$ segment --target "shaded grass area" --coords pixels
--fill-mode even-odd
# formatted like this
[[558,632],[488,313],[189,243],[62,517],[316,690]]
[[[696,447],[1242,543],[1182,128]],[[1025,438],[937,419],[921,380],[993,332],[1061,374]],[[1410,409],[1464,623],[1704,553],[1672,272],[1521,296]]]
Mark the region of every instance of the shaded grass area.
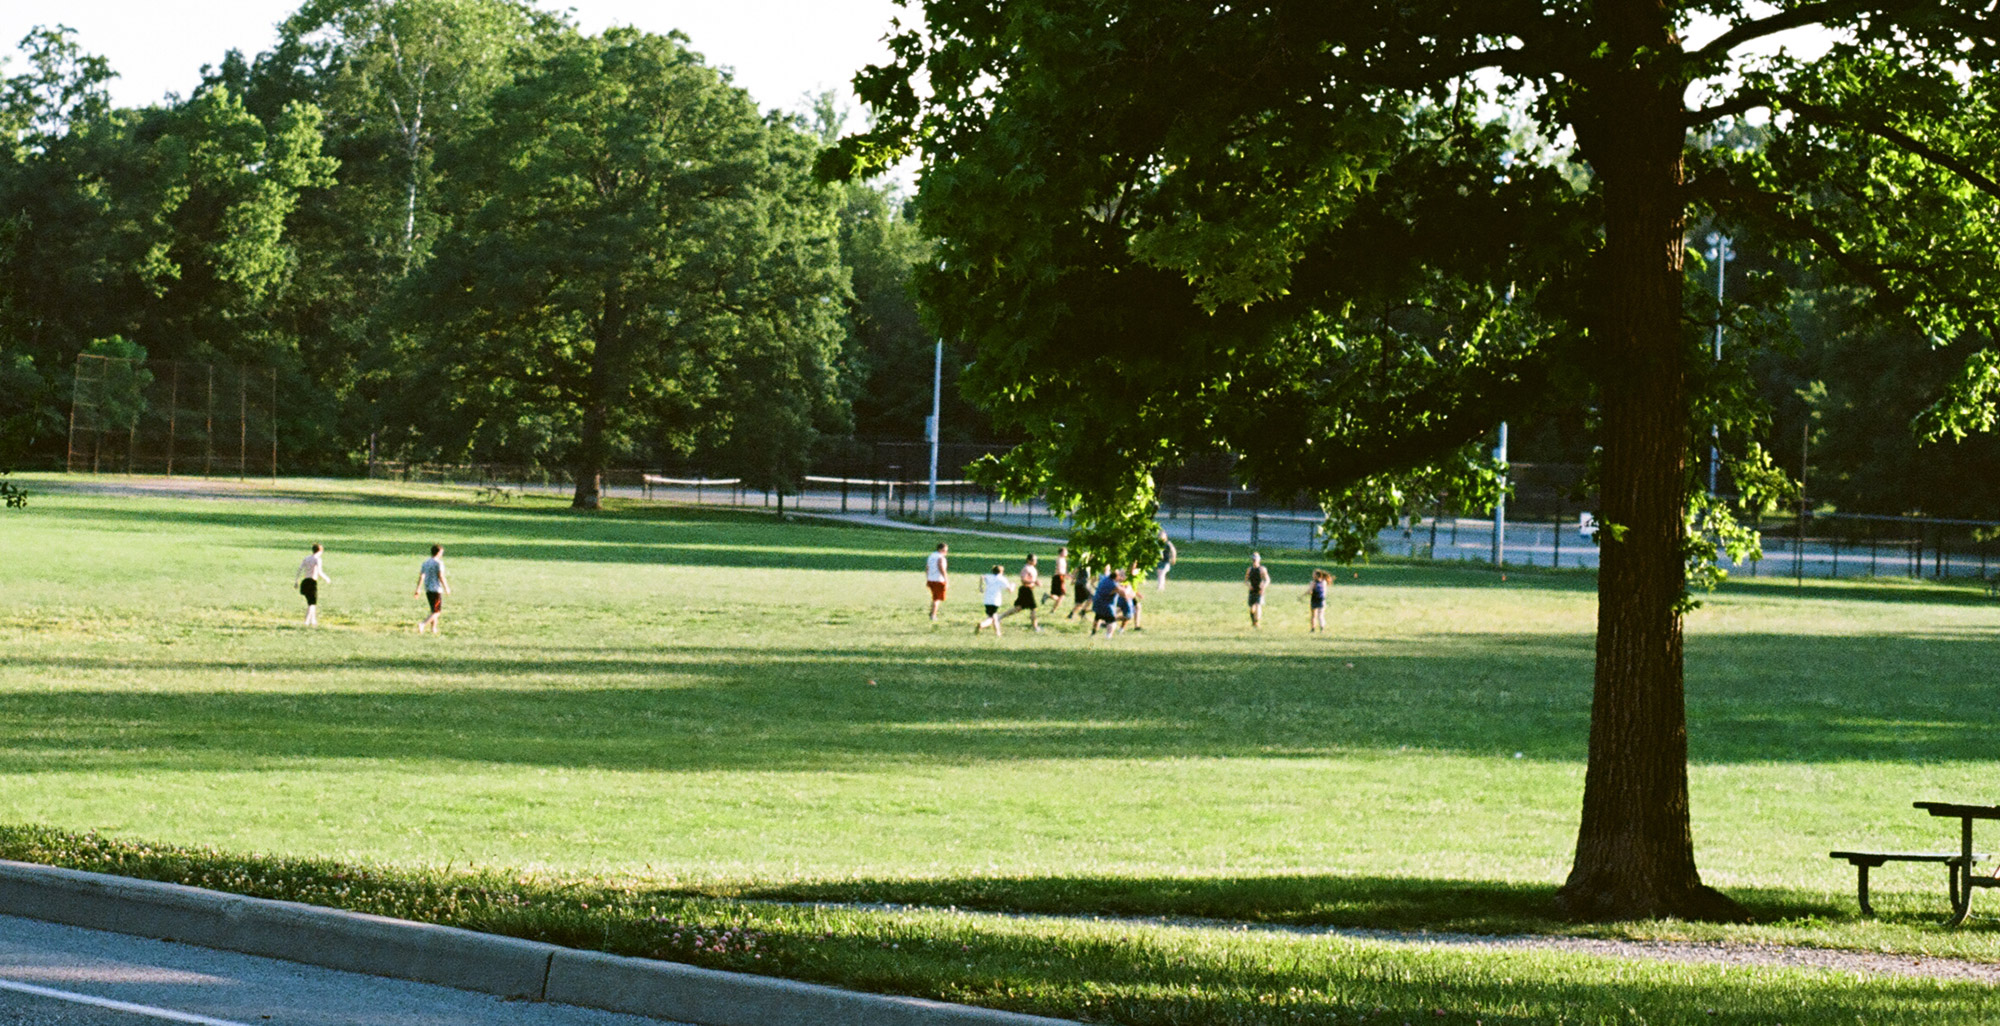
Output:
[[356,867],[326,860],[242,858],[206,850],[169,848],[31,828],[0,828],[0,856],[477,929],[583,948],[1055,1016],[1148,1026],[1189,1023],[1289,1024],[1434,1022],[1456,1024],[1637,1023],[1955,1023],[2000,1015],[2000,996],[1989,987],[1911,979],[1863,980],[1848,974],[1625,961],[1535,950],[1471,951],[1352,938],[1127,922],[979,916],[953,910],[873,909],[722,901],[518,875],[457,875]]

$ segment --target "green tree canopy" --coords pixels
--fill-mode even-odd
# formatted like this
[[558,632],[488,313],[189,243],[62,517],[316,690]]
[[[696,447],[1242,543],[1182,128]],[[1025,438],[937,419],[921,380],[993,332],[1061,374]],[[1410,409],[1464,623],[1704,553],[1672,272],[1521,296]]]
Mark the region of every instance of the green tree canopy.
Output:
[[429,265],[411,281],[403,310],[418,325],[414,361],[427,369],[410,382],[405,418],[428,435],[565,458],[575,467],[577,506],[598,505],[602,471],[613,452],[681,447],[725,434],[759,434],[762,472],[778,479],[794,471],[778,457],[808,449],[811,430],[840,420],[833,375],[846,280],[838,259],[833,195],[809,174],[815,142],[791,123],[766,120],[749,99],[676,39],[617,29],[598,38],[575,39],[524,71],[490,100],[490,122],[446,154],[470,207],[461,226],[440,242]]
[[[1553,402],[1595,410],[1603,549],[1590,754],[1575,861],[1559,901],[1580,918],[1741,914],[1698,878],[1688,818],[1681,620],[1700,511],[1689,452],[1711,422],[1752,423],[1724,403],[1738,391],[1710,372],[1683,290],[1690,212],[1752,227],[1799,259],[1823,263],[1934,337],[1991,331],[1994,289],[2000,17],[1993,5],[1937,0],[1480,0],[1059,3],[1054,0],[923,0],[924,23],[893,38],[894,64],[865,71],[857,84],[881,120],[831,153],[822,170],[851,175],[920,148],[925,165],[916,208],[942,259],[918,284],[941,328],[976,347],[975,387],[1000,421],[1030,438],[996,473],[1077,513],[1092,547],[1139,551],[1151,533],[1151,471],[1169,459],[1215,444],[1240,454],[1244,478],[1269,492],[1314,493],[1351,537],[1405,507],[1412,491],[1477,496],[1491,489],[1472,443],[1501,419]],[[1838,42],[1817,59],[1747,57],[1745,45],[1812,24],[1829,28]],[[1703,145],[1709,129],[1753,114],[1770,120],[1769,146],[1747,150]],[[1961,412],[2000,392],[1998,361],[1964,387]],[[1492,126],[1486,112],[1509,104],[1533,117],[1532,138]],[[1696,18],[1717,25],[1711,39],[1689,43]]]

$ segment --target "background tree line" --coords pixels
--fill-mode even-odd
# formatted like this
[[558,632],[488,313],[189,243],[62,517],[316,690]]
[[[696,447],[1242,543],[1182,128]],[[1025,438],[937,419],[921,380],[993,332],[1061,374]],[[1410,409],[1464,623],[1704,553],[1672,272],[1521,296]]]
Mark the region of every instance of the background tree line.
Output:
[[[310,0],[285,22],[267,52],[225,55],[191,94],[139,109],[114,108],[105,87],[116,72],[62,27],[38,28],[0,70],[0,443],[6,460],[47,466],[63,456],[73,363],[79,353],[275,366],[280,464],[291,472],[351,472],[370,456],[558,465],[576,472],[579,504],[592,505],[603,467],[701,459],[763,485],[791,482],[824,436],[917,434],[928,411],[930,343],[906,284],[928,249],[892,188],[816,182],[810,163],[840,125],[830,97],[801,114],[768,113],[680,38],[620,29],[586,38],[562,17],[518,0]],[[984,436],[983,424],[955,392],[944,422],[956,437]]]

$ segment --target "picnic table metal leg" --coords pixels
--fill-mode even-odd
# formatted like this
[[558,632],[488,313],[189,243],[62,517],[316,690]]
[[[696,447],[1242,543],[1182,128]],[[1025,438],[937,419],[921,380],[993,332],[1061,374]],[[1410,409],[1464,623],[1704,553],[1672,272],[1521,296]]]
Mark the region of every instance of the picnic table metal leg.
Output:
[[1972,842],[1973,820],[1969,817],[1961,819],[1961,859],[1949,865],[1948,886],[1953,912],[1944,925],[1952,927],[1960,926],[1969,916],[1973,888],[1970,882],[1972,864]]
[[1861,914],[1866,917],[1871,917],[1875,915],[1869,900],[1869,863],[1858,863],[1858,903]]

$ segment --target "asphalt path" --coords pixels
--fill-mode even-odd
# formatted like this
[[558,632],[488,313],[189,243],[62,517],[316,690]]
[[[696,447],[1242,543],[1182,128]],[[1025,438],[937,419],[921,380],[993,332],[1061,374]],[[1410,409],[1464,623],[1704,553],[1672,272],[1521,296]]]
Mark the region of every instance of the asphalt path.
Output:
[[287,962],[0,915],[0,1023],[9,1026],[152,1026],[175,1023],[203,1026],[613,1026],[664,1026],[661,1020],[553,1004],[516,1001],[438,986],[341,972]]

